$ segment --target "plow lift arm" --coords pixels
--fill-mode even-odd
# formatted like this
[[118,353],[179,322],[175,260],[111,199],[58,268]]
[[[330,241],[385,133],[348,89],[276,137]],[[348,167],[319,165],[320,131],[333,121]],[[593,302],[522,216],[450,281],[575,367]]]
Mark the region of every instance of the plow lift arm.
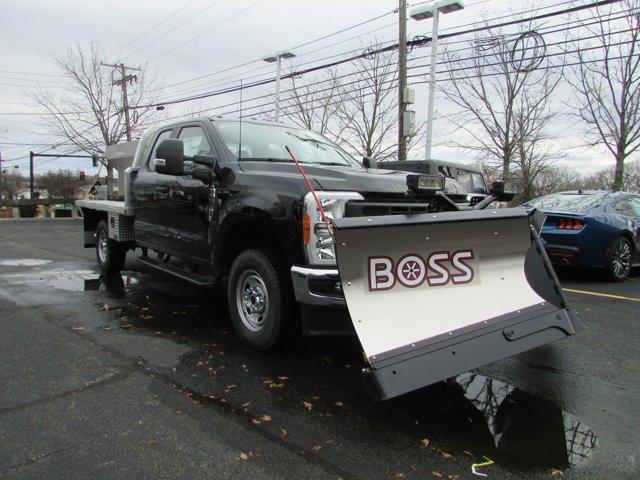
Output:
[[557,279],[538,235],[543,220],[537,214],[529,215],[521,208],[486,209],[493,201],[513,198],[508,184],[498,184],[490,197],[474,207],[461,207],[449,201],[452,211],[413,214],[347,217],[332,219],[338,269],[349,313],[369,364],[365,371],[367,388],[375,399],[388,399],[546,344],[574,334],[579,325],[570,312]]

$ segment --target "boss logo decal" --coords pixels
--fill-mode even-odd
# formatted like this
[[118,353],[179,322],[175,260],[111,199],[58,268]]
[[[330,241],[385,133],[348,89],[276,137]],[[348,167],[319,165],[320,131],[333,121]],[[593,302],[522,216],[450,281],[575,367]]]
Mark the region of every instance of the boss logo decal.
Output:
[[367,265],[368,290],[373,291],[388,290],[399,284],[407,288],[416,288],[426,282],[430,287],[443,286],[450,284],[467,284],[473,281],[475,274],[473,263],[476,257],[472,248],[454,251],[438,251],[430,253],[427,257],[412,253],[403,256],[396,261],[387,256],[368,256]]

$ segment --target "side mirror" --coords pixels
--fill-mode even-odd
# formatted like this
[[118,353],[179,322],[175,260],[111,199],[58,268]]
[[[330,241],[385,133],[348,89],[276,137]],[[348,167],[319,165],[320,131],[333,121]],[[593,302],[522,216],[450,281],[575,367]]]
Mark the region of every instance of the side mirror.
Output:
[[364,155],[362,163],[365,168],[374,169],[378,168],[377,167],[377,163],[374,158],[365,156]]
[[156,158],[155,160],[156,172],[163,174],[175,176],[179,176],[183,174],[183,164],[184,158],[183,151],[183,141],[178,139],[165,139],[160,142],[156,151]]

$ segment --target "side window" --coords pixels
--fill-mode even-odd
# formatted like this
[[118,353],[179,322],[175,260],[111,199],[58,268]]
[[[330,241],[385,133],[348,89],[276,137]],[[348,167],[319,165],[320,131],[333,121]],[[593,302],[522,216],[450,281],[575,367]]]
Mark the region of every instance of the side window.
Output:
[[148,160],[148,170],[154,172],[155,172],[155,165],[156,153],[159,143],[163,140],[170,137],[171,133],[171,130],[165,130],[159,134],[156,140]]
[[213,151],[205,135],[203,128],[199,126],[194,126],[190,127],[186,127],[182,128],[178,138],[184,141],[184,156],[205,155],[213,155]]

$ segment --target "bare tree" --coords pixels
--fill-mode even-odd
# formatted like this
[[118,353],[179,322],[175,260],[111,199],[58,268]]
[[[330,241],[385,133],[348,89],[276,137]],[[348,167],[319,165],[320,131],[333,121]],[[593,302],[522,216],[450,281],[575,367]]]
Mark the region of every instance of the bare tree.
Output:
[[26,186],[27,181],[23,176],[17,173],[3,173],[0,177],[0,198],[4,198],[13,199],[15,195],[16,191],[20,190],[25,184]]
[[37,186],[47,191],[49,198],[74,198],[82,183],[79,179],[78,174],[68,170],[59,170],[56,172],[50,171],[36,177]]
[[552,166],[541,171],[536,178],[535,185],[535,197],[557,192],[573,190],[577,190],[584,187],[584,180],[582,175],[574,169],[565,167],[556,166]]
[[[380,45],[374,43],[365,49],[368,54],[352,62],[343,70],[331,69],[324,75],[303,80],[293,79],[292,88],[283,92],[282,112],[292,122],[320,133],[332,139],[357,157],[364,155],[381,160],[391,159],[397,155],[397,99],[394,88],[398,83],[396,54],[391,50],[379,52]],[[408,151],[418,143],[424,131],[424,122],[416,127],[416,134],[409,139],[407,145]]]
[[554,115],[550,107],[552,95],[561,78],[560,72],[546,69],[547,62],[544,58],[544,41],[531,25],[526,25],[519,34],[507,35],[500,30],[492,29],[487,37],[475,37],[476,52],[458,54],[446,48],[444,56],[447,79],[441,83],[445,97],[454,105],[455,111],[448,115],[448,120],[454,127],[455,139],[449,139],[446,143],[450,146],[474,152],[481,160],[499,165],[503,179],[509,179],[514,170],[518,170],[528,190],[532,188],[536,177],[558,154],[546,146],[548,136],[546,129]]
[[598,21],[593,25],[584,26],[596,39],[590,42],[573,42],[575,65],[568,79],[576,93],[569,103],[574,113],[586,126],[586,136],[591,146],[602,145],[615,157],[615,173],[611,186],[615,191],[623,188],[625,160],[640,147],[640,47],[638,43],[640,32],[639,2],[635,0],[625,0],[621,11],[626,14],[620,19],[621,8],[613,5],[606,9],[598,9],[594,15]]
[[[47,112],[40,119],[40,125],[54,137],[76,146],[78,151],[100,156],[104,154],[107,145],[116,144],[126,138],[126,128],[120,87],[113,82],[120,77],[114,69],[99,65],[106,56],[97,41],[92,39],[89,44],[85,46],[79,43],[68,45],[64,55],[54,58],[55,63],[63,78],[64,86],[55,90],[42,88],[28,93],[29,97]],[[128,83],[128,103],[131,110],[131,127],[133,138],[137,137],[145,127],[146,120],[156,111],[152,108],[135,108],[148,103],[152,103],[159,89],[149,89],[152,82],[143,69]]]
[[281,112],[293,123],[326,136],[333,136],[331,132],[332,122],[337,111],[340,107],[340,102],[335,100],[340,88],[340,80],[336,70],[329,69],[321,76],[316,78],[300,79],[292,78],[291,88],[282,92],[282,107]]
[[[373,53],[354,61],[350,67],[352,71],[347,82],[341,83],[338,94],[338,108],[336,112],[336,124],[334,135],[346,149],[355,154],[374,157],[380,160],[390,159],[397,154],[397,97],[395,87],[398,81],[396,53],[391,51]],[[373,52],[379,47],[374,45],[368,49]]]

